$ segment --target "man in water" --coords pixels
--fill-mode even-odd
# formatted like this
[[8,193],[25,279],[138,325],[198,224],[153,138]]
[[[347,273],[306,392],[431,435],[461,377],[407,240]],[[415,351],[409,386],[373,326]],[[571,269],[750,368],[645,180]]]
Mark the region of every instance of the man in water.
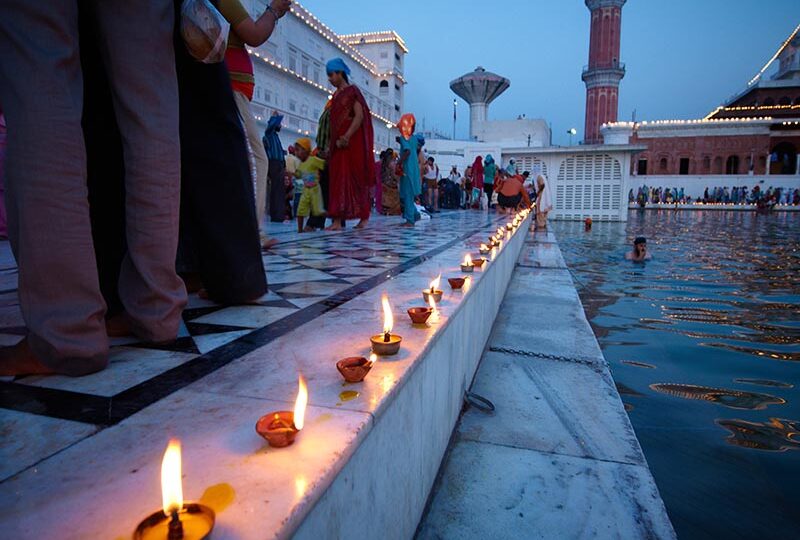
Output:
[[631,260],[635,262],[640,262],[651,259],[652,257],[647,250],[647,243],[646,238],[642,237],[637,237],[634,241],[633,246],[633,250],[627,253],[626,253],[625,257],[627,260]]

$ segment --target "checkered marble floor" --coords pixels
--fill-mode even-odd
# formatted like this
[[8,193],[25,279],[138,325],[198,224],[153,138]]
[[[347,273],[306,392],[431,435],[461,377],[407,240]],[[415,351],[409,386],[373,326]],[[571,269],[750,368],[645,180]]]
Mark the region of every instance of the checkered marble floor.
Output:
[[[497,215],[475,211],[450,211],[435,215],[432,220],[420,222],[415,228],[399,228],[400,217],[373,216],[368,229],[297,234],[294,223],[269,224],[269,233],[281,242],[263,255],[270,291],[252,305],[221,306],[192,294],[185,312],[178,341],[162,346],[140,343],[135,338],[113,339],[110,366],[102,372],[79,378],[55,376],[0,379],[0,426],[15,421],[14,415],[34,414],[71,421],[78,430],[86,429],[77,424],[109,425],[115,423],[215,370],[370,289],[392,276],[411,268],[457,241],[501,220]],[[7,242],[0,244],[0,346],[15,343],[26,334],[17,299],[17,270]]]

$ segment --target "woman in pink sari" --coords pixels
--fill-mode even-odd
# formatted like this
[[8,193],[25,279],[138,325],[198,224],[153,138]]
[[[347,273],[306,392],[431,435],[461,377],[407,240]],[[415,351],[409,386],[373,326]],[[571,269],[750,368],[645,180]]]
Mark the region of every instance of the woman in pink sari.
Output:
[[328,230],[341,230],[344,226],[345,220],[359,218],[356,228],[365,228],[370,215],[370,189],[375,183],[372,121],[368,106],[361,93],[356,86],[349,83],[348,77],[350,70],[340,57],[327,62],[326,68],[329,80],[336,89],[332,99],[330,114],[329,200],[328,214],[334,220]]

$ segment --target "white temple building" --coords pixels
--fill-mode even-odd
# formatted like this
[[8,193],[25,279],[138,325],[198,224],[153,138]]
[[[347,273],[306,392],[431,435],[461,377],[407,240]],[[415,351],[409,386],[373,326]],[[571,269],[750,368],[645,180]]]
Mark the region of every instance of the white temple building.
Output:
[[[372,111],[376,153],[395,143],[396,131],[394,127],[403,110],[405,80],[403,76],[404,58],[408,50],[402,38],[394,31],[371,32],[361,34],[339,35],[319,20],[299,3],[294,1],[290,12],[279,21],[270,39],[258,48],[248,48],[253,59],[256,84],[251,108],[263,129],[272,111],[276,110],[285,116],[280,136],[285,148],[301,136],[315,137],[318,119],[332,91],[325,70],[326,61],[334,57],[342,57],[352,71],[350,80],[359,87]],[[268,4],[266,0],[242,0],[253,17],[260,16]]]

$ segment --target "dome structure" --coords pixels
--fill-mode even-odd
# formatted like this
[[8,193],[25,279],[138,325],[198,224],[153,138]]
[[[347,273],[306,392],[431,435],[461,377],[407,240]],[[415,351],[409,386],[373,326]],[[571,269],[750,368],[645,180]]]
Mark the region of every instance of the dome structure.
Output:
[[475,139],[478,133],[478,125],[486,122],[488,117],[488,105],[510,87],[510,80],[499,75],[487,71],[481,65],[473,71],[453,80],[450,84],[450,89],[470,105],[470,138]]

